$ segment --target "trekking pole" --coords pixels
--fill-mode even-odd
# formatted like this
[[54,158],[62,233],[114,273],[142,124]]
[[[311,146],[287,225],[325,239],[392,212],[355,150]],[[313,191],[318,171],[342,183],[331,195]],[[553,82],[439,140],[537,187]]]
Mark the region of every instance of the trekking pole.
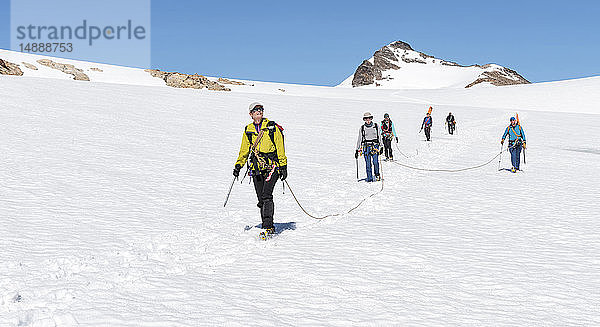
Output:
[[247,168],[245,173],[244,176],[240,182],[240,184],[242,184],[248,174],[249,169],[249,165],[247,165]]
[[357,180],[359,179],[359,175],[358,164],[358,158],[354,159],[356,160],[356,172]]
[[224,203],[224,207],[225,207],[227,203],[229,198],[232,191],[233,186],[238,177],[236,176],[235,175],[232,181],[228,192]]
[[527,149],[523,148],[523,163],[526,164],[526,156],[525,155],[526,151],[525,150]]
[[498,171],[500,171],[501,160],[502,156],[503,148],[503,144],[501,144],[501,149],[500,154],[498,167]]

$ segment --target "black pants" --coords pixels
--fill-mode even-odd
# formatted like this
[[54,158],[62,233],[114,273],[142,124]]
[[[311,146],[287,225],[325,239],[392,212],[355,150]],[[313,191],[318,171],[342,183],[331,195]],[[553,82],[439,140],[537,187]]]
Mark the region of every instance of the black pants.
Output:
[[454,131],[454,124],[450,123],[448,123],[448,131],[450,135],[452,135]]
[[426,127],[424,128],[425,134],[427,141],[430,141],[430,135],[431,127],[426,126]]
[[391,159],[393,159],[392,147],[391,145],[392,139],[387,137],[384,137],[383,139],[384,147],[384,151],[386,158]]
[[267,181],[270,171],[266,171],[259,173],[253,173],[253,177],[254,185],[258,201],[257,205],[260,209],[262,222],[262,228],[273,228],[274,203],[273,200],[273,191],[277,180],[279,176],[276,169],[271,176],[269,181]]

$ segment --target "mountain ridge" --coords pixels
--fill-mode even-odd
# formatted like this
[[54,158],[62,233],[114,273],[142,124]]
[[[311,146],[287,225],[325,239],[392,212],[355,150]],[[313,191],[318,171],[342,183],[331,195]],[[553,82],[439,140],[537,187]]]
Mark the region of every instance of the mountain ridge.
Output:
[[372,57],[364,61],[359,65],[354,74],[337,86],[346,87],[378,87],[403,89],[404,88],[432,88],[461,87],[468,88],[478,85],[488,85],[499,86],[525,84],[530,84],[530,82],[513,69],[490,63],[483,65],[474,64],[469,66],[461,65],[455,62],[441,59],[413,49],[411,45],[403,41],[395,41],[375,51]]

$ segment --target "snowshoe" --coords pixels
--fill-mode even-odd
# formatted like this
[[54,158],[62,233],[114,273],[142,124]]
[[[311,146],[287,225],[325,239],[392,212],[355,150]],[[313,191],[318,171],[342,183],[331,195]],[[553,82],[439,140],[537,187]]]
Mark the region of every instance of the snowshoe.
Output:
[[259,234],[259,238],[262,240],[266,240],[265,241],[271,238],[275,235],[276,235],[275,230],[274,228],[267,228]]

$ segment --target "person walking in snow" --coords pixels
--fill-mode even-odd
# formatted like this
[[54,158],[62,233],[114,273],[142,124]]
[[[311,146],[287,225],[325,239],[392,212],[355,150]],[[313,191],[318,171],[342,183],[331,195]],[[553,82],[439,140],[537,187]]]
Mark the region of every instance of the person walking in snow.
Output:
[[384,151],[386,158],[385,160],[393,160],[393,153],[391,144],[394,137],[397,144],[398,139],[393,122],[392,122],[388,113],[384,113],[384,120],[382,120],[381,125],[382,138],[383,138]]
[[451,112],[450,111],[448,115],[446,118],[446,122],[449,134],[452,135],[455,129],[455,123],[456,125],[455,119]]
[[273,191],[278,178],[284,181],[287,177],[287,159],[285,154],[284,141],[281,127],[274,122],[263,117],[264,108],[262,104],[255,102],[249,105],[249,112],[252,122],[244,128],[239,154],[233,172],[234,177],[238,177],[241,169],[246,163],[249,156],[250,158],[248,165],[254,184],[262,221],[262,225],[265,235],[271,235],[275,233],[273,221],[274,210]]
[[520,169],[520,156],[522,149],[526,149],[526,140],[524,131],[520,124],[517,121],[515,117],[511,117],[509,126],[506,128],[504,133],[502,137],[501,144],[503,144],[508,135],[509,141],[509,150],[511,154],[511,160],[512,166],[511,171],[514,173]]
[[424,118],[422,123],[421,130],[424,130],[427,141],[430,141],[430,135],[432,124],[432,119],[431,114],[429,111]]
[[375,180],[380,181],[381,179],[379,169],[378,155],[382,152],[381,143],[382,143],[381,138],[377,124],[373,122],[373,115],[369,112],[365,112],[363,116],[364,124],[359,129],[357,144],[355,154],[355,158],[358,159],[359,151],[361,151],[365,159],[366,165],[367,182],[374,182],[372,171],[374,168]]

